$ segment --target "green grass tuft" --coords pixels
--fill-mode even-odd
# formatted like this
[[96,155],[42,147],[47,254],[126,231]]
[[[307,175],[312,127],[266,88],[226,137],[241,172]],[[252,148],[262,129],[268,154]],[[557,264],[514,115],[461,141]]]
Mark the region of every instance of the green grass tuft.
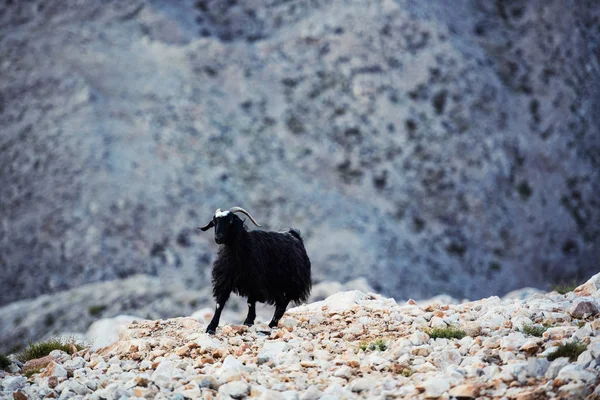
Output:
[[523,325],[522,329],[522,333],[532,336],[541,337],[543,334],[548,328],[547,326],[536,325],[532,324],[527,324],[529,325]]
[[17,357],[22,362],[43,357],[49,354],[54,350],[61,350],[70,354],[70,345],[72,344],[76,347],[78,351],[84,348],[82,344],[77,342],[73,339],[66,340],[58,339],[52,339],[42,342],[30,343],[29,346],[20,352]]
[[448,327],[444,328],[435,328],[424,331],[433,339],[439,338],[454,339],[461,339],[467,335],[464,331],[455,327]]
[[104,305],[94,305],[89,307],[88,312],[90,316],[95,316],[93,317],[100,315],[106,308],[106,306]]
[[575,282],[570,282],[572,283],[564,283],[558,284],[553,287],[554,290],[561,294],[565,294],[572,291],[577,288],[579,284]]
[[43,368],[41,367],[39,368],[29,369],[24,372],[24,376],[28,378],[29,378],[32,376],[41,372]]
[[378,339],[369,343],[365,341],[360,343],[359,345],[359,349],[363,351],[368,351],[366,350],[375,351],[384,351],[388,348],[386,344],[382,339]]
[[10,359],[6,356],[2,354],[0,354],[0,369],[3,370],[7,370],[11,363]]
[[577,341],[572,342],[568,343],[558,346],[554,352],[547,356],[548,361],[552,361],[561,357],[568,357],[571,362],[575,361],[581,353],[583,353],[587,348],[587,346]]

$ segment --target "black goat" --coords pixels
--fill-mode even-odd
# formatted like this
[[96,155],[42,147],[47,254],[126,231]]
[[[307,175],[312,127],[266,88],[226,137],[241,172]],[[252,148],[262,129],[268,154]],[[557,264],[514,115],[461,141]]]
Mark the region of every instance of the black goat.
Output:
[[306,301],[310,294],[312,284],[311,277],[311,264],[307,254],[299,231],[294,229],[283,232],[255,231],[248,231],[239,217],[234,213],[241,212],[248,216],[255,225],[261,227],[247,211],[239,207],[234,207],[227,211],[217,210],[211,221],[203,227],[197,228],[205,231],[212,227],[215,227],[215,243],[222,245],[213,266],[212,275],[213,294],[217,302],[215,314],[207,328],[206,333],[214,333],[219,323],[220,315],[231,292],[247,298],[249,310],[244,325],[252,326],[256,317],[255,307],[256,301],[277,306],[269,324],[271,328],[277,326],[287,307],[290,302],[300,303]]

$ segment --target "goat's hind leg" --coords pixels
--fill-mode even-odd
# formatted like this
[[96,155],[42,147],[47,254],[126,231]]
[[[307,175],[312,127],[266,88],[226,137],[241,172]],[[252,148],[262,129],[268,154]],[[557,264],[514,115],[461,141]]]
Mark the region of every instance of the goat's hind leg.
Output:
[[278,301],[276,304],[276,308],[272,319],[269,324],[269,327],[272,328],[277,327],[279,321],[282,317],[286,310],[287,306],[290,302],[286,300],[281,300],[283,301]]
[[252,326],[254,323],[256,316],[256,309],[255,311],[256,301],[253,299],[249,298],[248,301],[248,313],[246,318],[244,322],[244,325],[248,326]]

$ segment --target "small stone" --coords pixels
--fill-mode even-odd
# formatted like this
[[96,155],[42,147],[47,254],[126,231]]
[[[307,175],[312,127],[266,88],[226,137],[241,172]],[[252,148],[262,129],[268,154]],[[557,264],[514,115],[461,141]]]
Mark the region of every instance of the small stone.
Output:
[[79,382],[75,380],[73,380],[70,384],[70,390],[71,390],[77,394],[83,396],[84,396],[93,392],[86,386]]
[[218,392],[222,395],[231,397],[235,399],[239,399],[242,398],[248,394],[250,389],[248,384],[244,382],[240,381],[234,381],[220,386]]
[[350,387],[351,391],[355,392],[359,392],[369,390],[375,386],[376,382],[374,378],[370,377],[362,377],[364,378],[359,378],[351,382]]
[[243,364],[233,356],[229,354],[225,359],[221,368],[217,373],[222,382],[229,382],[241,379],[241,373],[243,368]]
[[584,382],[573,382],[561,386],[558,391],[561,396],[561,398],[565,398],[582,399],[585,397],[586,389]]
[[591,351],[587,350],[580,354],[577,360],[577,364],[582,366],[583,368],[587,368],[591,363],[594,359],[592,355]]
[[189,347],[184,345],[184,346],[179,347],[175,350],[175,354],[176,354],[181,357],[185,356],[190,350],[190,348]]
[[597,315],[599,312],[598,308],[595,304],[590,301],[580,301],[572,306],[571,310],[569,311],[572,317],[580,319],[583,319]]
[[308,387],[308,389],[300,396],[300,400],[317,400],[321,397],[322,393],[315,384]]
[[280,322],[280,324],[284,327],[290,327],[292,328],[298,326],[298,322],[295,318],[291,317],[284,317]]
[[258,365],[262,364],[274,359],[278,355],[282,353],[287,350],[288,350],[289,346],[286,342],[269,341],[271,342],[265,342],[262,348],[258,355]]
[[535,354],[539,349],[539,346],[535,340],[530,339],[525,341],[522,345],[519,350],[531,355]]
[[28,400],[28,398],[24,393],[20,391],[17,391],[13,393],[13,399],[16,400]]
[[539,378],[543,377],[546,373],[549,367],[550,363],[546,358],[530,358],[527,363],[527,373],[530,377]]
[[557,377],[559,373],[562,368],[569,364],[569,358],[565,357],[560,357],[551,362],[546,372],[545,377],[549,379],[553,379]]
[[472,384],[462,384],[450,389],[449,393],[450,397],[469,399],[474,399],[478,398],[480,390],[479,386]]
[[446,392],[450,389],[450,384],[448,379],[443,377],[437,377],[433,378],[429,378],[416,387],[424,390],[424,398],[438,398],[442,396]]
[[430,323],[430,327],[435,328],[445,328],[448,326],[445,321],[442,318],[435,316],[431,318]]
[[207,334],[202,334],[195,342],[198,347],[203,351],[206,351],[215,350],[222,346],[222,343],[218,340]]
[[596,379],[596,374],[590,372],[585,370],[582,366],[575,364],[570,364],[563,367],[558,373],[557,378],[562,380],[569,381],[582,381],[587,383],[592,382]]
[[578,328],[573,326],[556,326],[558,327],[553,327],[546,330],[543,334],[543,338],[545,339],[560,340],[571,337],[572,335]]
[[157,367],[153,374],[151,376],[152,381],[159,387],[169,388],[171,386],[173,374],[173,363],[169,360],[163,360]]
[[181,394],[185,397],[191,399],[197,399],[202,397],[200,388],[198,384],[194,381],[191,381],[191,382],[185,385],[181,388],[176,391]]
[[255,392],[254,391],[254,386],[250,395],[251,397],[256,398],[259,400],[284,400],[284,398],[283,393],[282,393],[278,391],[266,389],[262,391],[261,392],[257,397]]
[[48,364],[46,368],[40,375],[42,377],[47,377],[54,376],[58,378],[67,378],[67,370],[61,365],[53,361]]
[[18,390],[22,388],[26,385],[28,379],[22,376],[10,376],[5,378],[4,379],[1,383],[3,387],[5,392],[13,392]]
[[412,344],[415,345],[420,345],[424,344],[429,340],[429,336],[425,333],[421,331],[415,331],[414,333],[410,335],[409,339]]
[[29,360],[24,364],[22,368],[23,372],[30,370],[38,369],[46,367],[51,361],[55,361],[55,359],[51,356],[49,355],[47,356],[35,359]]
[[48,386],[53,389],[54,388],[58,385],[58,378],[55,376],[50,376],[48,379]]
[[194,379],[196,383],[197,383],[200,388],[208,388],[210,389],[217,390],[220,386],[216,379],[212,376],[208,375],[199,375],[195,378]]
[[515,332],[505,336],[501,338],[500,343],[500,348],[504,350],[513,352],[520,348],[524,344],[526,340],[525,336],[520,332]]
[[63,367],[68,370],[73,371],[84,367],[86,363],[84,359],[81,357],[74,357],[74,358],[63,363]]
[[337,377],[345,378],[349,378],[352,374],[352,370],[350,367],[346,366],[343,366],[341,367],[335,371],[333,375]]
[[420,345],[422,346],[417,346],[415,347],[411,350],[411,354],[418,356],[428,357],[432,350],[430,346],[428,345]]
[[280,393],[280,395],[283,400],[299,400],[299,396],[297,391],[293,390],[287,390]]

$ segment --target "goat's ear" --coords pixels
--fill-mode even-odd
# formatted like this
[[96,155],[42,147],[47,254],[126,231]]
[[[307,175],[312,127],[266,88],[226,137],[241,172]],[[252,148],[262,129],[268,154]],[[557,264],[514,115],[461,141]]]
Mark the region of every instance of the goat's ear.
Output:
[[211,220],[208,224],[202,227],[198,227],[197,229],[199,229],[203,231],[206,231],[211,228],[214,227],[214,222]]

